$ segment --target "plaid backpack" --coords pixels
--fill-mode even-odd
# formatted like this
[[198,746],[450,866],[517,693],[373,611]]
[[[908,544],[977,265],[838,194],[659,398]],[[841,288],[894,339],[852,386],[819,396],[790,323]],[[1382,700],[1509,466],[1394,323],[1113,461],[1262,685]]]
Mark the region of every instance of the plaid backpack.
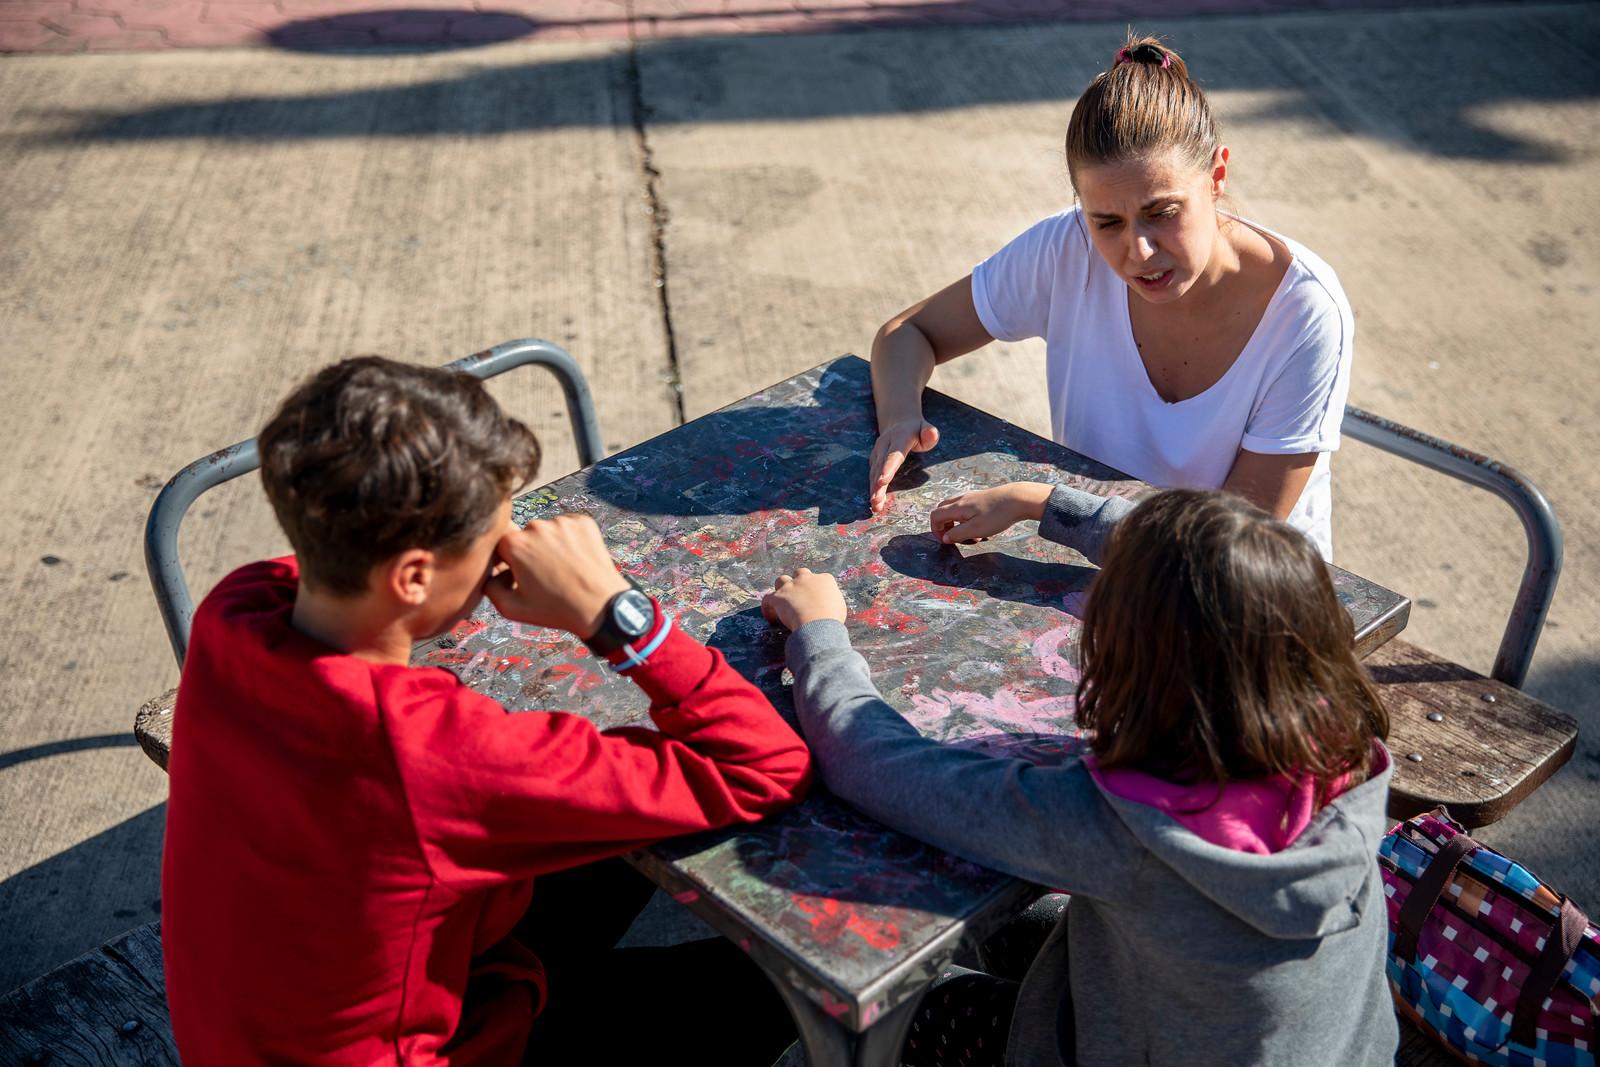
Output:
[[1390,926],[1388,978],[1399,1011],[1466,1061],[1508,1067],[1596,1067],[1597,1020],[1600,1016],[1600,935],[1579,908],[1522,867],[1470,838],[1442,807],[1398,825],[1385,836],[1379,852]]

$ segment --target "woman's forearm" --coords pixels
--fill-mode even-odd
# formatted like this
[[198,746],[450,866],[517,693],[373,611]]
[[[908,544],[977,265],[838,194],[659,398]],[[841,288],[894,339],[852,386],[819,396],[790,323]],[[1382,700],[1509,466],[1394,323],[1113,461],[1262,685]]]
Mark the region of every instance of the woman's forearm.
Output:
[[933,346],[923,332],[909,320],[897,319],[885,324],[874,340],[871,357],[871,376],[875,408],[880,431],[897,423],[922,417],[922,393],[931,378],[936,362]]

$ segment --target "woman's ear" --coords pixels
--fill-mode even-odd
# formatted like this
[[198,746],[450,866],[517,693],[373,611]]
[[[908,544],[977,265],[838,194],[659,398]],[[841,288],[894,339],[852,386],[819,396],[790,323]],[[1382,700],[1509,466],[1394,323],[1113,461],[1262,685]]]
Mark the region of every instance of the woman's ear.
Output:
[[434,554],[426,549],[412,548],[403,551],[391,559],[386,566],[383,584],[387,592],[401,603],[415,608],[426,602],[434,573]]
[[1218,146],[1213,153],[1210,170],[1211,189],[1214,200],[1220,198],[1224,191],[1230,154],[1229,149],[1225,146]]

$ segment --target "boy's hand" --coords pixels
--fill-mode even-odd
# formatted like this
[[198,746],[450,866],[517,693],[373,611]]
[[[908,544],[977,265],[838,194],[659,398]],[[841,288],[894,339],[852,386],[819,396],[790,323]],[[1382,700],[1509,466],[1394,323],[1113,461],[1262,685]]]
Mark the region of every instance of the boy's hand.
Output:
[[506,618],[525,623],[562,629],[586,640],[597,633],[605,607],[613,596],[630,586],[617,569],[596,523],[588,515],[566,514],[547,520],[533,520],[524,528],[511,530],[497,543],[496,554],[508,567],[490,578],[484,590],[498,611]]
[[872,513],[881,514],[888,509],[887,488],[910,453],[927,451],[937,446],[939,431],[932,424],[918,417],[895,423],[885,428],[877,438],[869,462],[869,508]]
[[761,607],[764,617],[793,631],[810,622],[822,619],[832,619],[843,623],[847,617],[847,607],[834,575],[826,573],[816,573],[802,567],[796,570],[793,576],[781,575],[775,580],[774,591],[763,596]]
[[1042,518],[1052,487],[1042,483],[1008,483],[994,488],[971,492],[942,501],[930,514],[930,528],[944,544],[970,544],[998,534],[1019,521]]

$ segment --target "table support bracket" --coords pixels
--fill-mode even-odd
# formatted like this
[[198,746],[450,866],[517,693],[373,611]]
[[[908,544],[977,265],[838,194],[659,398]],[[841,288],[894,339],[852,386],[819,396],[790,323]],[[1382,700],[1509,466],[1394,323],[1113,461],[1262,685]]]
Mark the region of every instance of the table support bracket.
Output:
[[825,1012],[806,995],[789,985],[780,976],[762,968],[782,997],[796,1024],[808,1067],[892,1067],[899,1062],[900,1051],[926,989],[899,1004],[877,1019],[865,1032],[855,1033]]

